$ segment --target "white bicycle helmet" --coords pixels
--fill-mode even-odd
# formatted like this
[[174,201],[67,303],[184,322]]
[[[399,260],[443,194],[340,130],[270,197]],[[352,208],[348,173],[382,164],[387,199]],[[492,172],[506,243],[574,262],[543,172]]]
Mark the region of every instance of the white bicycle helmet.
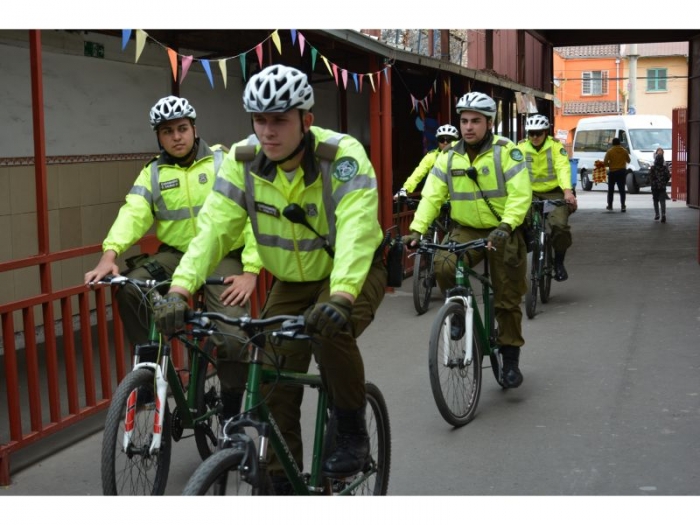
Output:
[[160,124],[164,122],[181,118],[189,118],[193,120],[196,118],[196,111],[190,104],[187,99],[174,96],[167,96],[159,100],[150,111],[149,119],[153,130],[156,130]]
[[308,83],[307,75],[297,69],[282,65],[272,65],[264,69],[252,77],[246,86],[243,95],[243,104],[246,112],[285,112],[292,109],[310,110],[314,104],[314,95],[312,87]]
[[453,137],[455,140],[459,139],[459,134],[458,130],[453,126],[448,124],[439,127],[436,132],[436,137],[445,136]]
[[457,113],[460,113],[464,111],[473,111],[482,114],[488,118],[493,119],[497,112],[497,106],[495,101],[487,95],[479,92],[471,92],[462,96],[457,103],[456,108]]
[[545,115],[536,114],[531,116],[526,119],[525,130],[528,131],[549,130],[550,124],[548,119]]

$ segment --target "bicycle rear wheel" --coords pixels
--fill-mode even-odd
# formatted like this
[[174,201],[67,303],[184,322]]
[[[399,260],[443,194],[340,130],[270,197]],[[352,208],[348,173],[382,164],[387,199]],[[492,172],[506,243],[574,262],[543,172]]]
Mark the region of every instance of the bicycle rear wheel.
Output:
[[[197,410],[195,417],[199,418],[211,411],[215,412],[206,418],[196,422],[194,430],[195,440],[200,457],[204,460],[216,451],[218,436],[220,428],[220,420],[218,415],[222,408],[221,387],[215,366],[209,366],[209,362],[204,355],[196,354],[195,358],[199,360],[196,382]],[[203,349],[204,354],[216,357],[216,349],[214,343],[210,340],[206,340]]]
[[532,319],[536,315],[537,299],[537,293],[539,284],[540,266],[540,249],[539,244],[536,243],[532,251],[531,258],[531,264],[530,281],[526,296],[526,312],[528,319]]
[[256,457],[246,459],[245,451],[235,448],[227,448],[213,454],[197,467],[183,490],[182,495],[198,495],[239,496],[262,495],[262,491],[256,489],[251,485],[246,473],[250,471],[247,461],[257,461]]
[[551,290],[551,283],[554,271],[553,258],[553,249],[551,245],[551,238],[548,233],[545,236],[545,242],[543,247],[544,251],[544,268],[542,274],[542,278],[540,281],[540,296],[543,304],[547,303],[549,299]]
[[[481,372],[482,352],[478,339],[474,333],[467,334],[463,326],[455,325],[459,318],[463,324],[465,315],[463,304],[448,301],[439,311],[432,325],[429,343],[429,370],[431,387],[436,404],[441,415],[448,423],[456,427],[463,426],[474,418],[480,395],[482,378]],[[470,362],[464,363],[467,337],[473,337],[473,354]]]
[[[153,370],[149,368],[141,368],[128,373],[118,387],[109,406],[104,429],[101,459],[101,472],[103,495],[163,495],[167,482],[171,456],[171,417],[167,404],[163,407],[164,417],[160,448],[152,453],[149,451],[153,438],[154,419],[156,414],[156,401]],[[124,442],[127,425],[132,429],[128,444],[124,449]]]

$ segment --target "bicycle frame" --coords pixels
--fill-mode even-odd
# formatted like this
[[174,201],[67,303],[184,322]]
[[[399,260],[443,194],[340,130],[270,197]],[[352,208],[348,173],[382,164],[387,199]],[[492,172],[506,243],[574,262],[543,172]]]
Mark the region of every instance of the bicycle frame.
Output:
[[[216,364],[213,358],[203,351],[199,344],[200,338],[194,336],[191,340],[183,336],[177,338],[189,349],[188,357],[190,370],[190,380],[185,390],[180,377],[171,359],[171,345],[162,341],[160,334],[156,328],[154,320],[150,315],[148,343],[136,347],[133,370],[141,368],[150,368],[154,371],[156,390],[156,405],[155,418],[153,426],[153,436],[149,450],[149,454],[154,454],[160,449],[165,413],[162,407],[166,404],[169,390],[175,402],[182,427],[187,429],[194,428],[197,423],[211,417],[218,410],[214,409],[194,418],[197,385],[191,378],[198,377],[200,362],[195,357],[203,356],[207,362],[207,366]],[[123,444],[124,450],[128,450],[131,440],[137,402],[137,391],[133,391],[129,396],[125,418],[125,430],[123,438]],[[159,362],[140,362],[140,353],[142,349],[154,349],[160,357]],[[154,288],[151,292],[153,302],[161,298],[160,293]],[[147,281],[148,284],[155,285],[155,281]]]
[[[220,447],[237,446],[244,448],[248,454],[257,454],[262,469],[266,468],[268,447],[271,445],[297,495],[323,494],[325,490],[321,469],[327,426],[328,397],[319,375],[263,368],[263,349],[251,343],[251,360],[249,364],[248,380],[243,413],[226,422],[220,442]],[[318,395],[310,474],[308,478],[300,471],[274,418],[264,400],[260,387],[264,384],[287,384],[300,385],[317,389]],[[377,471],[375,464],[371,469],[358,475],[356,479],[338,494],[349,494]],[[245,428],[256,428],[258,435],[258,444],[257,451],[253,440],[241,439]],[[250,472],[246,473],[253,487],[259,490],[262,480],[259,472]]]
[[[492,286],[489,279],[488,262],[488,257],[484,257],[484,273],[480,274],[464,264],[463,253],[458,254],[456,268],[456,286],[449,291],[445,302],[461,302],[465,309],[465,325],[467,334],[472,334],[476,326],[476,334],[486,351],[485,355],[492,355],[495,344],[494,328],[495,320],[493,313],[493,299]],[[482,290],[481,295],[483,299],[483,318],[476,303],[474,289],[471,283],[472,278],[481,283]],[[473,359],[473,338],[467,336],[464,365],[470,365]]]
[[[496,342],[495,331],[495,319],[493,303],[493,288],[490,280],[488,256],[484,257],[484,273],[479,273],[465,264],[464,259],[465,253],[471,249],[481,248],[485,246],[483,239],[466,243],[449,242],[446,246],[427,242],[421,242],[421,249],[430,253],[433,259],[437,250],[445,250],[457,255],[455,274],[455,286],[447,291],[445,303],[452,302],[462,303],[465,310],[465,325],[467,334],[472,334],[476,328],[476,335],[485,350],[485,355],[494,355]],[[471,279],[478,281],[481,285],[481,295],[483,302],[483,317],[475,300],[475,293]],[[464,365],[470,364],[473,359],[473,337],[467,337],[467,348],[464,359]]]

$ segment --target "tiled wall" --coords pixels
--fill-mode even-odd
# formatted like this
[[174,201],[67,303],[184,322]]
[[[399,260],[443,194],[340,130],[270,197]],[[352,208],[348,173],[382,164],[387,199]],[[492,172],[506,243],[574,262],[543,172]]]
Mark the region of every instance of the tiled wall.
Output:
[[[47,196],[49,215],[49,243],[51,252],[101,243],[117,215],[126,195],[149,156],[145,154],[131,156],[123,160],[114,155],[111,160],[83,158],[78,162],[67,162],[63,159],[50,159],[47,171]],[[14,165],[6,159],[0,159],[0,263],[38,254],[35,174],[34,164]],[[0,272],[0,304],[26,299],[41,293],[38,267]],[[95,266],[101,254],[97,253],[51,263],[52,286],[54,291],[74,286],[83,282],[84,273]],[[14,318],[16,331],[21,329],[21,314],[17,312]],[[42,324],[40,308],[35,308],[36,324]],[[138,246],[127,251],[127,257],[138,252]],[[73,312],[77,314],[77,300],[73,305]],[[55,317],[60,317],[57,303]]]

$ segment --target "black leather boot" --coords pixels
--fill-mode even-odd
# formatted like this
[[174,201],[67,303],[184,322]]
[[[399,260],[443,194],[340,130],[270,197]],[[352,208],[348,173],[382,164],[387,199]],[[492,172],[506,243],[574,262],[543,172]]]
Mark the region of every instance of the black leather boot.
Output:
[[555,252],[554,257],[554,279],[559,282],[564,281],[568,279],[568,274],[563,264],[565,256],[565,252]]
[[322,471],[325,476],[336,478],[344,478],[357,474],[366,467],[369,459],[369,438],[366,428],[365,415],[366,403],[362,408],[355,410],[345,410],[334,407],[334,413],[337,423],[337,433],[335,441],[335,448],[327,457],[322,466]]
[[513,346],[503,346],[500,350],[503,360],[503,386],[506,388],[517,388],[523,383],[523,376],[519,369],[519,364],[520,348]]

